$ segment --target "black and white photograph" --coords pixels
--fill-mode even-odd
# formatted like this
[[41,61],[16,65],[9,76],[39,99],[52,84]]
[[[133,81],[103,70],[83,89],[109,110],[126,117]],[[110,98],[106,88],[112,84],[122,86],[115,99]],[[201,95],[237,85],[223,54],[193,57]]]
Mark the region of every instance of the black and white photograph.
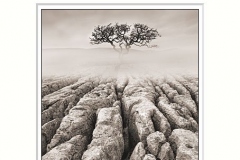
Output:
[[236,160],[240,159],[239,149],[240,139],[239,135],[240,109],[239,92],[240,88],[239,63],[240,24],[238,20],[240,16],[239,2],[232,0],[199,0],[195,1],[187,0],[159,0],[137,1],[125,0],[105,1],[89,0],[85,1],[71,0],[8,0],[1,3],[0,16],[1,20],[0,39],[0,68],[1,130],[0,135],[1,159],[6,160],[153,160]]
[[202,47],[201,43],[202,29],[200,20],[202,15],[199,8],[183,7],[143,8],[93,8],[81,9],[71,8],[51,8],[50,4],[48,8],[40,9],[39,15],[40,31],[38,35],[41,40],[38,55],[40,79],[40,104],[38,111],[40,122],[38,122],[39,128],[39,154],[42,160],[162,160],[198,160],[201,144],[199,137],[201,136],[201,114],[202,110],[200,88]]

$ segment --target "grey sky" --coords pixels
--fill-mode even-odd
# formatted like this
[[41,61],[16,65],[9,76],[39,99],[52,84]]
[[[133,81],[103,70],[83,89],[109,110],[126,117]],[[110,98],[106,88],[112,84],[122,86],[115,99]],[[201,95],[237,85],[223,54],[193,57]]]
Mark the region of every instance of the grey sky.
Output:
[[104,25],[117,22],[120,23],[126,23],[131,25],[135,23],[143,23],[148,25],[149,27],[156,28],[163,37],[157,39],[152,42],[152,44],[159,44],[159,49],[178,48],[192,48],[197,49],[198,45],[198,10],[42,10],[42,48],[85,48],[108,47],[112,47],[108,44],[94,45],[89,44],[89,38],[93,30],[94,26],[100,25]]

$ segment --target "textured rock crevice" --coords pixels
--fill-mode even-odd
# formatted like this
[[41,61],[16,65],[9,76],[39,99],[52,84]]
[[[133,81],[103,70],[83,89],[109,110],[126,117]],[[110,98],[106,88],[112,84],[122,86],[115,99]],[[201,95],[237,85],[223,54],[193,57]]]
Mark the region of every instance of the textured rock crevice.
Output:
[[174,152],[176,156],[176,160],[183,160],[181,159],[188,160],[198,160],[198,135],[188,130],[180,129],[174,129],[169,139],[170,142],[172,146]]
[[152,159],[157,160],[155,159],[166,160],[174,160],[175,158],[174,154],[170,145],[166,138],[162,132],[157,131],[153,133],[152,133],[147,136],[147,144],[142,143],[144,142],[139,142],[135,147],[131,155],[130,160],[142,159],[141,160],[147,159],[151,160]]
[[194,120],[198,122],[198,108],[195,102],[192,98],[192,96],[190,92],[180,83],[177,80],[173,79],[168,79],[167,81],[168,85],[177,91],[179,95],[174,96],[172,100],[173,102],[185,107],[190,111]]
[[195,102],[198,107],[199,105],[199,95],[198,86],[198,82],[191,82],[191,79],[190,81],[183,78],[184,77],[177,76],[176,78],[179,83],[180,83],[189,91],[192,98]]
[[42,126],[42,131],[41,135],[42,141],[42,147],[41,145],[42,151],[42,155],[44,155],[45,154],[47,150],[47,146],[50,142],[54,135],[55,135],[56,131],[59,127],[62,119],[58,118],[55,119],[47,123]]
[[91,139],[91,135],[94,128],[95,120],[96,119],[95,115],[93,111],[90,107],[86,106],[74,106],[70,111],[68,115],[64,117],[61,123],[59,128],[57,129],[56,133],[53,137],[50,143],[47,147],[47,151],[49,151],[55,147],[69,140],[73,137],[77,135],[82,135],[87,136],[88,141],[89,140]]
[[122,135],[123,133],[124,145],[124,151],[122,157],[122,159],[126,159],[128,158],[130,153],[129,152],[130,148],[129,147],[129,135],[127,121],[126,123],[127,119],[126,114],[125,114],[123,105],[124,105],[122,101],[123,101],[122,96],[123,98],[123,93],[125,89],[129,82],[129,79],[126,77],[121,77],[119,78],[118,78],[116,82],[115,87],[117,98],[118,102],[119,100],[119,104],[121,111],[122,123],[123,127],[123,131]]
[[132,149],[134,154],[136,146],[140,141],[146,147],[146,139],[148,135],[156,131],[160,131],[164,133],[167,137],[170,135],[171,131],[170,125],[165,117],[158,109],[155,105],[156,96],[155,89],[153,85],[150,81],[146,80],[132,79],[129,80],[129,84],[126,87],[123,94],[123,106],[125,121],[128,128],[129,136],[130,141],[129,142],[130,154]]
[[42,157],[42,160],[61,160],[66,159],[77,160],[81,159],[83,152],[86,148],[86,144],[88,140],[86,139],[89,139],[85,136],[80,135],[76,135],[68,141],[61,144],[51,150]]
[[116,100],[115,90],[114,85],[110,83],[105,83],[107,84],[101,84],[83,96],[79,101],[76,106],[74,106],[71,110],[70,108],[69,114],[64,117],[60,125],[60,126],[53,137],[51,141],[47,146],[47,151],[51,150],[57,146],[69,140],[73,137],[77,135],[87,136],[86,137],[88,141],[85,145],[86,146],[90,143],[92,136],[92,134],[96,120],[96,115],[97,109],[107,107],[112,107],[114,103]]
[[124,148],[124,142],[122,132],[122,118],[120,114],[120,107],[117,105],[116,107],[106,108],[102,108],[97,111],[97,120],[94,131],[93,130],[93,135],[91,143],[88,145],[88,149],[83,153],[82,160],[103,160],[101,159],[110,160],[121,160],[123,154]]
[[76,105],[80,98],[97,86],[98,84],[97,82],[82,80],[84,81],[80,81],[73,85],[65,87],[62,89],[46,96],[42,99],[42,116],[41,121],[42,125],[56,118],[62,118],[69,113],[69,111],[72,107]]
[[144,77],[146,78],[129,76],[127,77],[112,78],[90,77],[84,78],[73,84],[66,86],[47,95],[42,98],[42,159],[46,160],[61,159],[70,159],[74,160],[78,159],[91,160],[103,159],[110,160],[150,160],[154,159],[167,160],[198,159],[198,92],[197,79],[193,77],[170,77],[162,78]]
[[[176,90],[175,90],[166,83],[161,83],[163,84],[159,84],[159,86],[158,91],[160,96],[158,99],[158,105],[157,105],[159,109],[167,118],[170,124],[172,129],[181,128],[190,129],[188,130],[197,131],[198,129],[198,114],[195,103],[190,99],[190,96],[186,90],[182,89],[179,92],[186,95],[179,95],[178,91]],[[182,86],[177,83],[177,87],[181,88]]]
[[[65,98],[71,95],[80,94],[82,93],[81,92],[78,88],[81,87],[82,90],[84,85],[85,84],[85,88],[87,86],[94,86],[89,83],[89,82],[93,82],[91,83],[96,84],[97,81],[94,81],[90,79],[80,79],[82,80],[77,80],[79,81],[71,85],[65,87],[50,94],[49,94],[42,98],[42,111],[46,110],[47,109],[55,103],[59,101],[61,101]],[[84,92],[81,94],[86,94],[86,92]],[[86,84],[84,83],[88,83]]]
[[62,88],[70,85],[78,81],[79,78],[77,77],[62,77],[55,79],[57,78],[50,80],[52,79],[43,82],[42,84],[42,88],[41,97],[45,97],[44,96],[52,93]]

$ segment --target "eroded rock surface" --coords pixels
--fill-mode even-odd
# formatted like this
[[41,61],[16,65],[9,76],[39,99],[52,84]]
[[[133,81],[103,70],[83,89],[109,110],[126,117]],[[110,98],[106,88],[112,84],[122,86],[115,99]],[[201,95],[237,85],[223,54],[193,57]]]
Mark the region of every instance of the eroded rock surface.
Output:
[[43,82],[42,85],[42,95],[40,96],[44,97],[44,96],[54,92],[64,87],[72,84],[78,81],[79,78],[77,77],[59,77],[61,78],[50,79],[48,80]]
[[156,160],[155,156],[151,154],[146,154],[143,159],[144,160]]
[[166,143],[165,143],[161,146],[160,151],[157,156],[157,158],[159,158],[161,160],[174,160],[174,154],[170,145],[167,141]]
[[63,118],[59,128],[58,129],[52,139],[50,143],[47,147],[47,151],[48,151],[60,144],[65,142],[69,140],[73,137],[77,135],[84,135],[88,136],[89,139],[94,128],[95,119],[95,115],[93,111],[90,107],[86,106],[74,106],[70,111],[68,115]]
[[187,130],[197,131],[198,129],[198,125],[196,121],[191,117],[191,113],[185,108],[175,103],[167,104],[161,101],[158,103],[158,107],[161,112],[166,116],[168,120],[171,125],[172,129],[180,128],[189,129]]
[[182,77],[179,77],[179,75],[176,79],[189,91],[191,95],[197,106],[198,106],[199,102],[199,93],[198,88],[199,90],[198,85],[198,81],[192,82],[195,80],[192,80],[194,78],[190,78],[191,80],[188,80]]
[[157,96],[155,89],[153,85],[150,81],[146,80],[143,81],[138,79],[133,79],[132,81],[130,80],[128,85],[126,87],[123,94],[123,109],[124,117],[126,117],[126,122],[128,126],[129,129],[130,139],[132,139],[132,145],[136,145],[138,142],[142,142],[146,145],[146,139],[148,135],[156,131],[156,130],[160,131],[168,137],[170,134],[171,130],[170,125],[165,117],[158,109],[155,105],[155,100]]
[[131,155],[130,160],[142,160],[144,157],[146,153],[146,151],[144,147],[144,144],[141,142],[139,142],[135,147]]
[[88,145],[88,148],[84,153],[82,157],[83,160],[104,159],[109,160],[121,160],[122,155],[124,150],[124,142],[122,132],[122,119],[120,113],[120,107],[118,106],[115,107],[98,109],[97,120],[95,128],[93,132],[92,142]]
[[148,149],[152,155],[153,154],[155,156],[157,156],[160,150],[162,145],[166,142],[166,138],[165,138],[164,134],[158,131],[153,133],[149,135],[148,135],[147,139],[147,143]]
[[170,142],[176,155],[176,160],[183,160],[181,159],[188,160],[198,160],[198,138],[197,134],[196,134],[191,131],[182,129],[174,129],[169,139]]
[[73,137],[77,135],[86,135],[88,140],[90,140],[94,127],[96,119],[96,113],[97,109],[107,107],[111,107],[116,100],[115,88],[114,88],[113,84],[109,83],[105,84],[101,84],[93,89],[89,93],[85,94],[73,108],[69,110],[69,114],[66,115],[63,119],[60,125],[60,126],[53,137],[51,141],[47,146],[47,151],[51,151],[50,150],[58,145],[67,141]]
[[86,148],[88,141],[86,136],[78,135],[76,136],[75,136],[68,141],[55,147],[42,157],[42,160],[77,160],[81,159],[83,152]]
[[91,91],[92,89],[98,85],[98,83],[90,80],[82,80],[84,81],[79,81],[76,83],[70,86],[65,87],[55,92],[44,97],[43,96],[42,103],[42,117],[41,121],[42,125],[56,118],[63,118],[69,111],[73,106],[75,106],[79,99],[87,93]]
[[78,159],[91,160],[154,160],[158,159],[163,160],[198,159],[198,121],[199,117],[198,112],[198,80],[195,76],[141,77],[134,77],[129,75],[128,77],[107,78],[95,77],[89,77],[81,78],[77,81],[67,82],[58,81],[53,79],[43,80],[44,83],[50,85],[50,81],[59,84],[53,85],[52,89],[47,89],[46,94],[42,99],[42,133],[41,137],[42,147],[42,160]]
[[55,119],[47,123],[42,126],[42,134],[41,132],[42,140],[42,155],[46,153],[47,144],[49,144],[54,135],[55,135],[56,131],[59,127],[62,119],[58,118]]

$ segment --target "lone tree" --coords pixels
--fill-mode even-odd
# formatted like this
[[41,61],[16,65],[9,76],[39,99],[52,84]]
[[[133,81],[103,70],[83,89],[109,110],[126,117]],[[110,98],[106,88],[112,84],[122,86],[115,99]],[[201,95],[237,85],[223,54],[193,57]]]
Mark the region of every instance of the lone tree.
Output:
[[[132,26],[125,24],[119,24],[117,23],[114,25],[110,24],[101,26],[99,25],[95,27],[93,32],[92,33],[92,37],[90,37],[90,43],[93,44],[97,44],[108,43],[112,46],[115,51],[119,53],[119,57],[122,58],[124,47],[127,54],[132,45],[135,45],[140,47],[145,46],[150,48],[155,47],[157,47],[157,45],[148,45],[150,44],[152,40],[156,39],[158,36],[161,37],[156,29],[151,28],[144,24],[137,23]],[[119,47],[119,49],[116,48],[117,44]]]

